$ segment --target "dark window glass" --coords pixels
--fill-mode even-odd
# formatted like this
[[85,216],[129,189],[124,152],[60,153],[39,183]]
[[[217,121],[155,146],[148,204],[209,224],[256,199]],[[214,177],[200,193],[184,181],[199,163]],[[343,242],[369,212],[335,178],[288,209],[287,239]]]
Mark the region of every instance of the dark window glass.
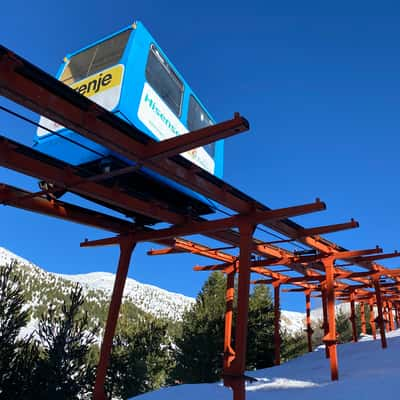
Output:
[[[187,124],[189,131],[194,131],[206,127],[213,125],[212,121],[208,115],[194,97],[190,96]],[[214,157],[215,151],[215,143],[212,143],[205,146],[204,145],[204,149],[208,152],[211,157]]]
[[154,45],[151,45],[146,67],[146,80],[174,113],[178,116],[180,116],[183,91],[183,84],[176,74]]
[[65,84],[70,85],[102,70],[117,64],[122,56],[131,32],[130,30],[127,30],[107,40],[85,50],[71,57],[60,78]]

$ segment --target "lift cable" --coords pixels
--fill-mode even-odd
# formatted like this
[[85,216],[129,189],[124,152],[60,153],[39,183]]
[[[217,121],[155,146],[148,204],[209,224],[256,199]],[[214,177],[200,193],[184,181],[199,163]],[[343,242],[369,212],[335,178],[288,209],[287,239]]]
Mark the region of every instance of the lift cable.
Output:
[[3,106],[0,105],[0,110],[1,110],[14,116],[30,124],[41,128],[65,140],[83,148],[95,154],[100,156],[105,157],[105,155],[95,150],[76,141],[48,128],[36,122],[31,119]]

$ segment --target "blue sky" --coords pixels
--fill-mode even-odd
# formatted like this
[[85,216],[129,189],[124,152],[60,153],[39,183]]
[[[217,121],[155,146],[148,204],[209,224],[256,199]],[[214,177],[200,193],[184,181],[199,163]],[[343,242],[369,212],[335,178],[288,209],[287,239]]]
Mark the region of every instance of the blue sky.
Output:
[[[307,227],[341,222],[353,217],[362,224],[359,229],[328,236],[348,248],[369,248],[379,244],[388,252],[398,248],[397,233],[400,225],[398,175],[400,80],[399,24],[400,8],[395,2],[336,2],[204,1],[200,2],[160,1],[132,2],[79,1],[53,2],[43,0],[32,2],[5,2],[0,17],[0,42],[50,73],[55,73],[64,55],[129,24],[137,19],[142,21],[218,121],[229,119],[236,110],[249,119],[252,131],[227,140],[225,150],[225,180],[271,207],[283,207],[312,201],[318,196],[328,204],[328,211],[296,219]],[[116,248],[79,249],[81,239],[105,236],[102,232],[0,206],[0,244],[53,272],[80,273],[102,270],[115,272],[118,252]],[[131,265],[130,276],[140,281],[194,296],[204,282],[205,274],[192,272],[191,266],[208,261],[187,255],[151,258],[144,255],[150,245],[141,245],[136,251]],[[0,133],[27,144],[32,144],[34,129],[0,114]],[[37,183],[1,168],[0,181],[32,189]],[[283,297],[283,308],[304,310],[303,296],[290,294]],[[397,266],[396,261],[390,261],[387,266]],[[10,104],[0,98],[0,104]]]

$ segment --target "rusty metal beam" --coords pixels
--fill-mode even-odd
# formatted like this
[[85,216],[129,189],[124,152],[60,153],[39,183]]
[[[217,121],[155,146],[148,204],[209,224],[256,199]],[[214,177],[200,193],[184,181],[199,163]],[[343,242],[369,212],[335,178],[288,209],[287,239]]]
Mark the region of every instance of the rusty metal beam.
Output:
[[209,258],[225,262],[233,262],[236,258],[231,255],[224,252],[220,251],[213,250],[206,246],[181,238],[177,238],[174,242],[174,245],[177,249],[192,253],[193,254],[200,255]]
[[358,341],[358,337],[356,323],[356,318],[355,307],[354,292],[351,292],[350,295],[350,303],[351,313],[350,318],[352,329],[353,342],[357,342]]
[[237,308],[237,315],[235,341],[235,357],[232,361],[229,367],[224,370],[224,375],[230,375],[235,377],[244,379],[244,375],[246,362],[247,332],[250,277],[251,242],[255,226],[245,224],[240,227],[240,239],[239,274]]
[[[327,298],[327,294],[326,283],[322,285],[321,286],[321,296],[323,315],[323,325],[324,337],[327,337],[329,333],[329,322],[328,315]],[[330,357],[328,345],[325,341],[325,354],[326,358],[329,358],[329,355]]]
[[336,332],[335,309],[335,301],[334,278],[334,259],[330,258],[323,261],[325,269],[326,277],[326,301],[328,317],[328,333],[324,336],[323,340],[326,345],[328,349],[330,361],[331,373],[331,378],[333,381],[338,380],[339,375],[338,372],[338,365],[336,343],[337,343]]
[[371,328],[372,334],[375,341],[376,339],[376,328],[374,312],[374,301],[371,297],[368,302],[369,306],[369,310],[370,314],[369,321]]
[[[259,211],[246,215],[238,215],[231,217],[216,220],[195,222],[189,222],[181,225],[159,230],[154,230],[151,232],[141,232],[133,233],[131,239],[138,243],[140,242],[153,241],[197,234],[205,234],[211,232],[226,230],[247,223],[254,225],[264,221],[297,215],[301,215],[313,212],[324,210],[327,206],[322,202],[318,200],[316,202],[302,205],[267,211]],[[104,239],[112,243],[112,238]]]
[[368,334],[367,333],[367,323],[365,319],[365,303],[362,301],[360,304],[360,310],[361,328],[361,333],[364,335]]
[[111,216],[103,213],[94,211],[68,203],[59,200],[55,201],[50,201],[44,197],[28,197],[31,193],[27,191],[11,186],[4,184],[0,184],[0,204],[10,205],[14,207],[73,222],[116,233],[126,233],[136,230],[137,226],[131,222],[117,218]]
[[306,328],[307,340],[308,352],[312,352],[312,338],[313,330],[311,324],[311,290],[309,290],[305,292],[306,307]]
[[370,271],[364,271],[362,272],[341,272],[335,273],[335,278],[338,279],[349,279],[360,278],[369,277],[374,275],[374,272]]
[[299,236],[297,237],[304,237],[324,234],[336,232],[348,229],[352,229],[357,228],[359,227],[359,223],[356,221],[352,219],[350,222],[338,224],[329,225],[317,227],[300,229],[298,232],[299,232]]
[[280,326],[280,318],[281,314],[280,309],[280,286],[279,282],[273,282],[274,292],[274,365],[280,365],[281,361],[281,347]]
[[33,149],[10,140],[0,137],[0,165],[39,179],[55,183],[59,187],[67,189],[71,186],[71,191],[86,197],[93,198],[114,206],[126,209],[130,211],[173,223],[184,223],[185,217],[170,211],[163,205],[148,202],[135,197],[131,196],[116,188],[110,188],[97,183],[88,181],[81,177],[77,169],[61,161],[50,157],[46,157],[46,162],[42,161],[43,155]]
[[235,272],[233,269],[227,276],[226,299],[225,323],[224,338],[224,353],[223,370],[225,371],[229,370],[231,364],[234,359],[236,354],[232,346],[232,331],[233,311],[235,288]]
[[383,249],[377,246],[375,248],[363,250],[349,250],[325,254],[320,254],[309,256],[302,256],[299,262],[310,263],[318,261],[321,261],[327,257],[331,258],[335,260],[340,259],[344,260],[345,259],[351,259],[365,255],[373,254],[378,253],[382,253]]
[[100,359],[97,367],[96,378],[94,389],[94,400],[105,400],[106,398],[104,391],[104,387],[109,360],[111,353],[112,343],[116,328],[122,299],[123,292],[129,267],[131,256],[136,244],[128,239],[121,239],[120,246],[120,257],[110,304],[102,343],[100,353]]
[[400,257],[400,252],[396,251],[395,251],[391,253],[390,253],[375,255],[362,257],[356,258],[353,261],[353,262],[358,264],[365,263],[376,262],[374,261],[391,258]]
[[153,256],[158,255],[175,254],[185,252],[175,247],[164,247],[166,248],[158,249],[152,249],[147,252],[147,255]]
[[147,147],[143,156],[146,159],[156,160],[173,156],[198,147],[247,131],[249,128],[249,124],[247,120],[241,117],[239,113],[235,113],[234,118],[230,120],[210,126],[178,136],[154,143]]
[[259,284],[264,284],[269,285],[267,284],[272,284],[277,281],[274,279],[259,279],[257,280],[251,281],[251,283],[256,285]]
[[376,302],[376,303],[378,314],[378,322],[380,330],[381,342],[382,348],[386,348],[387,347],[387,343],[385,329],[383,310],[383,304],[380,286],[379,279],[374,278],[373,283],[375,288]]

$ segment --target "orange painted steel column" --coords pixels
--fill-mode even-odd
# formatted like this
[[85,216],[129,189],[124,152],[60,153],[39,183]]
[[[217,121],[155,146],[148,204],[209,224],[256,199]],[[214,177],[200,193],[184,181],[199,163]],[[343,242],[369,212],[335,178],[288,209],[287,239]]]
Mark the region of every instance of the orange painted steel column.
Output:
[[362,302],[358,304],[360,304],[360,308],[361,324],[361,333],[365,335],[367,331],[366,328],[365,310],[365,304],[366,303]]
[[390,331],[389,316],[388,310],[388,306],[386,301],[383,301],[383,310],[385,322],[385,328],[386,332],[388,332]]
[[355,305],[354,298],[354,294],[355,293],[351,292],[350,297],[350,302],[351,314],[350,319],[352,328],[352,332],[353,342],[357,342],[358,340],[357,335],[356,320]]
[[326,278],[327,306],[329,329],[328,334],[324,338],[324,343],[328,346],[329,352],[331,374],[331,378],[333,381],[338,380],[339,376],[338,371],[337,346],[335,312],[335,300],[334,277],[334,259],[327,258],[322,261],[325,268]]
[[274,343],[275,347],[274,354],[274,365],[280,365],[281,357],[281,353],[280,349],[281,345],[280,328],[280,282],[273,282],[274,292]]
[[390,329],[391,331],[395,329],[394,322],[393,309],[392,304],[391,302],[387,302],[388,306],[389,317],[389,321]]
[[311,291],[309,290],[305,292],[306,302],[306,327],[307,337],[308,351],[312,353],[312,335],[313,331],[311,325]]
[[370,316],[369,320],[371,328],[372,334],[375,341],[376,339],[376,328],[374,312],[374,302],[372,298],[369,301],[369,308]]
[[374,312],[374,302],[372,298],[369,301],[369,308],[370,316],[369,321],[371,328],[372,334],[375,341],[376,339],[376,328]]
[[224,384],[232,388],[234,400],[245,400],[245,377],[244,375],[246,363],[247,332],[248,318],[249,293],[250,283],[250,268],[252,245],[252,237],[254,230],[254,226],[249,224],[244,224],[239,227],[240,237],[239,275],[237,303],[237,315],[235,333],[235,357],[232,361],[229,366],[224,372]]
[[224,358],[223,371],[227,370],[235,356],[235,352],[232,347],[232,327],[233,313],[234,291],[235,271],[233,270],[227,274],[226,300],[225,324],[224,347]]
[[398,304],[396,303],[394,303],[395,314],[396,328],[399,328],[399,319]]
[[115,332],[119,315],[123,292],[128,271],[132,253],[135,247],[136,243],[134,243],[128,238],[121,238],[120,247],[120,254],[118,267],[114,284],[114,286],[106,324],[100,354],[100,358],[96,373],[96,378],[94,390],[94,400],[106,400],[104,385],[111,352],[113,339]]
[[373,281],[375,289],[376,298],[376,302],[378,313],[378,322],[380,330],[380,334],[381,338],[382,348],[387,348],[387,343],[385,329],[385,324],[383,312],[383,307],[381,293],[379,279],[374,279]]
[[383,303],[383,312],[385,324],[385,328],[388,333],[390,330],[389,320],[388,309],[387,303],[385,300]]
[[[324,336],[327,336],[329,331],[328,311],[327,308],[327,294],[326,287],[327,286],[323,287],[321,291],[322,297],[323,320],[323,324]],[[326,343],[325,344],[325,350],[326,358],[329,358],[329,349]]]

